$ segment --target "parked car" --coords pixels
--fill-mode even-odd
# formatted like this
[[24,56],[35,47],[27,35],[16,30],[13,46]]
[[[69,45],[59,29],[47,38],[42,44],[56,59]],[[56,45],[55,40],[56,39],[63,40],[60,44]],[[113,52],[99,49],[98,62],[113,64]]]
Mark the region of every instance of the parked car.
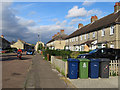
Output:
[[27,50],[26,52],[26,55],[33,55],[34,51],[30,49],[31,50]]
[[87,59],[92,58],[108,58],[112,60],[116,59],[120,59],[120,49],[106,48],[102,48],[98,49],[95,49],[92,51],[86,54],[82,54],[77,57],[78,58],[89,58]]
[[12,52],[14,53],[17,53],[17,48],[12,48]]

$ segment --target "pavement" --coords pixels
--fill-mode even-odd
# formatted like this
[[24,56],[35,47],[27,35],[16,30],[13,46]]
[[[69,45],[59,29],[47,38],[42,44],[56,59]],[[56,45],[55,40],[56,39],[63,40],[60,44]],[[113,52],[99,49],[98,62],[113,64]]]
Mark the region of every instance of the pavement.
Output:
[[2,66],[2,74],[1,72],[2,76],[2,86],[3,90],[5,88],[23,88],[24,86],[24,82],[25,82],[29,67],[30,67],[32,59],[33,56],[31,55],[25,55],[25,53],[23,53],[22,58],[22,60],[20,60],[17,58],[17,54],[15,53],[10,53],[2,55],[2,58],[0,62]]
[[28,74],[28,78],[26,79],[26,83],[25,88],[69,88],[73,87],[69,84],[65,82],[65,78],[58,72],[56,71],[58,70],[54,69],[48,61],[44,60],[43,59],[42,55],[36,54],[33,59],[32,62],[32,64]]
[[[72,82],[72,83],[76,88],[118,88],[118,76],[114,76],[116,77],[103,78],[93,79],[90,78],[86,79],[79,79],[81,78],[75,79],[71,79],[67,78],[68,80]],[[115,89],[113,89],[113,90],[114,90]]]

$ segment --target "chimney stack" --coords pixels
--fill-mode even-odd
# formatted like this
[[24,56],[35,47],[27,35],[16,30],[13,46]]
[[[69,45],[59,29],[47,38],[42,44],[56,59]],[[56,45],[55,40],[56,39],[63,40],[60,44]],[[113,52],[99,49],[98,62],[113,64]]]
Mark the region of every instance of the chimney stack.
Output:
[[54,36],[54,39],[57,35],[56,33]]
[[52,40],[54,37],[55,36],[52,36]]
[[116,2],[114,6],[114,12],[118,12],[120,9],[120,1],[118,2]]
[[99,19],[98,18],[95,14],[95,16],[92,16],[91,19],[91,23]]
[[64,30],[60,30],[60,33],[63,34],[64,34]]
[[57,36],[61,33],[57,32]]
[[78,28],[82,28],[83,26],[83,24],[79,23],[78,26]]
[[1,38],[4,38],[3,34],[2,36],[1,34]]

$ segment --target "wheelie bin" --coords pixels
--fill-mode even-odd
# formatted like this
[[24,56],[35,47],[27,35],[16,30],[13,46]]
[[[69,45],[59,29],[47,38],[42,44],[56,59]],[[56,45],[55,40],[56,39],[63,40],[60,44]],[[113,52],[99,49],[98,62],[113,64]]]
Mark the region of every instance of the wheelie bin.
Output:
[[100,59],[92,59],[94,58],[90,59],[89,68],[89,77],[92,78],[98,78],[99,76],[99,65]]
[[68,77],[71,79],[77,79],[78,77],[78,66],[79,60],[71,58],[70,58],[66,61],[68,61]]
[[102,78],[109,78],[109,65],[110,59],[104,58],[100,58],[100,72],[99,76]]
[[82,78],[88,78],[88,65],[90,60],[85,58],[81,59],[83,58],[77,60],[79,60],[80,61],[79,66],[79,77]]

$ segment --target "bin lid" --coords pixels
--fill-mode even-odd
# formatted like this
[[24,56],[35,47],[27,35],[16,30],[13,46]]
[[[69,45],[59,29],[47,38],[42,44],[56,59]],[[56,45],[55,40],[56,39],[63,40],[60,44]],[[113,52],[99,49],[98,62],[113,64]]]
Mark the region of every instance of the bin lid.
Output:
[[88,59],[92,62],[100,62],[100,59],[96,58],[95,58]]
[[107,58],[99,58],[100,62],[104,61],[105,62],[109,62],[111,60]]
[[78,62],[79,62],[79,60],[74,58],[68,58],[67,61]]
[[82,61],[85,62],[89,62],[90,60],[85,58],[82,58],[78,59],[81,63]]

